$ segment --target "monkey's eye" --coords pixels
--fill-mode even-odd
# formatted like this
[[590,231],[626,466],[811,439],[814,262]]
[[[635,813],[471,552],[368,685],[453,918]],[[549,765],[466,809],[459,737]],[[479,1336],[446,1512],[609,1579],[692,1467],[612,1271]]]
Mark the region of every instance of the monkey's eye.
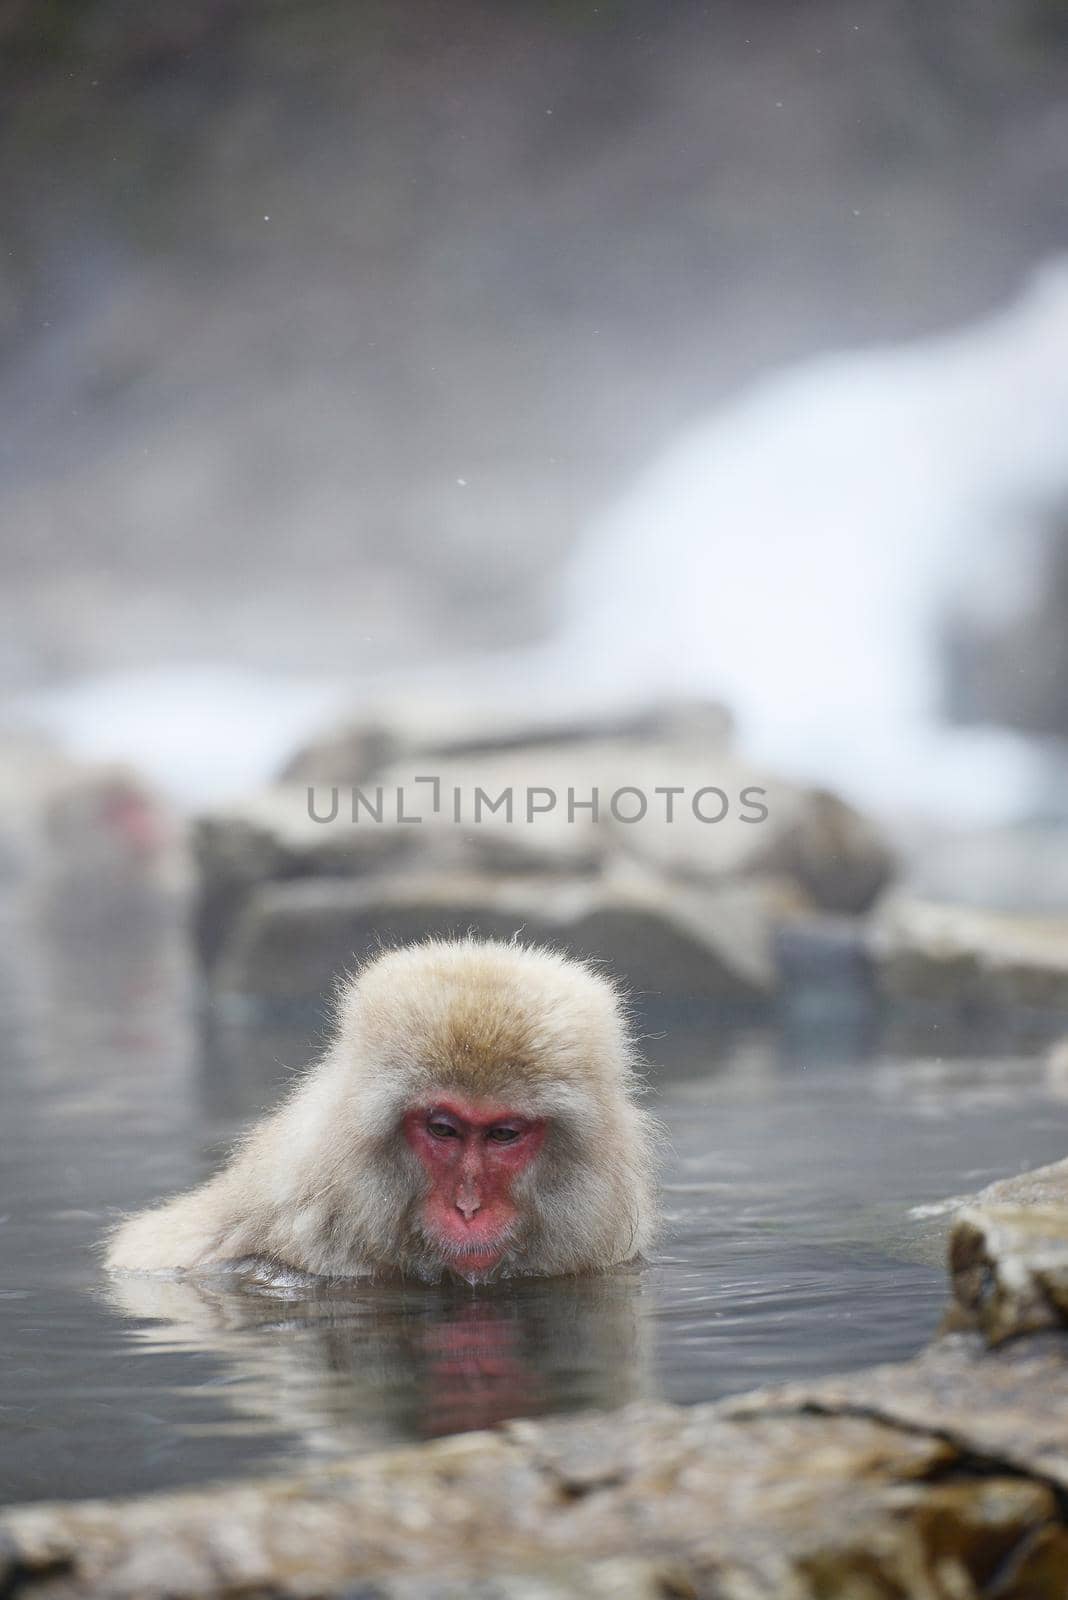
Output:
[[451,1123],[439,1118],[431,1118],[427,1123],[427,1130],[433,1138],[442,1139],[455,1138],[459,1136],[458,1131]]
[[492,1128],[487,1132],[487,1139],[495,1143],[506,1144],[516,1141],[520,1136],[521,1130],[511,1127],[501,1126]]

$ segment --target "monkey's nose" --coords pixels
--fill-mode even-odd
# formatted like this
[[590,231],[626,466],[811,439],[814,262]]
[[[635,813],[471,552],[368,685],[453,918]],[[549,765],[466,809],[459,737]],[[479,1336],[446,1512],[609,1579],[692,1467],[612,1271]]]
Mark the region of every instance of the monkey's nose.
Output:
[[480,1208],[481,1203],[477,1193],[470,1191],[460,1191],[457,1195],[455,1203],[457,1208],[466,1220],[470,1221]]

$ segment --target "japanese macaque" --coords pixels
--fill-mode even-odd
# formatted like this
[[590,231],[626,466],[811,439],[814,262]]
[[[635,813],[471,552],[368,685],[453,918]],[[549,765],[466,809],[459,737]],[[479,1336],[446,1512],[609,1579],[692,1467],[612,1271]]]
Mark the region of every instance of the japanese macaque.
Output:
[[635,1053],[618,994],[608,979],[556,952],[470,939],[431,942],[383,954],[340,994],[335,1042],[280,1108],[246,1136],[224,1169],[199,1188],[123,1222],[110,1239],[106,1262],[114,1270],[183,1273],[257,1265],[275,1278],[291,1273],[334,1278],[400,1274],[431,1281],[450,1275],[473,1282],[525,1275],[551,1276],[606,1269],[640,1255],[654,1227],[654,1124],[636,1102]]

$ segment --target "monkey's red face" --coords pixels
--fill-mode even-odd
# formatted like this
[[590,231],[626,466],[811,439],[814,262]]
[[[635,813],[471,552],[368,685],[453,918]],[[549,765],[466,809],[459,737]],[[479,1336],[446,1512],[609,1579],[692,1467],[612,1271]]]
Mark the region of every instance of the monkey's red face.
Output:
[[429,1181],[429,1191],[423,1204],[422,1223],[427,1237],[442,1249],[443,1260],[464,1278],[488,1276],[500,1262],[521,1223],[520,1209],[512,1194],[515,1183],[536,1157],[545,1139],[546,1122],[514,1113],[504,1106],[452,1098],[408,1111],[403,1120],[404,1137],[422,1164]]

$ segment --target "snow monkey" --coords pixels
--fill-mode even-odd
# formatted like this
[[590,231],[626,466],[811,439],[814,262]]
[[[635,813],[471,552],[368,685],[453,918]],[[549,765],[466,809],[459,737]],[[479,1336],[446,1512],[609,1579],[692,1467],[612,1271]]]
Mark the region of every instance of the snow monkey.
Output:
[[470,939],[434,941],[381,954],[340,992],[334,1042],[279,1108],[245,1137],[222,1171],[195,1189],[122,1222],[109,1239],[106,1262],[113,1270],[181,1273],[253,1266],[279,1278],[292,1273],[338,1278],[401,1273],[432,1281],[450,1274],[473,1283],[520,1275],[560,1275],[608,1268],[640,1255],[654,1227],[654,1123],[636,1103],[635,1051],[618,995],[610,980],[554,951]]

